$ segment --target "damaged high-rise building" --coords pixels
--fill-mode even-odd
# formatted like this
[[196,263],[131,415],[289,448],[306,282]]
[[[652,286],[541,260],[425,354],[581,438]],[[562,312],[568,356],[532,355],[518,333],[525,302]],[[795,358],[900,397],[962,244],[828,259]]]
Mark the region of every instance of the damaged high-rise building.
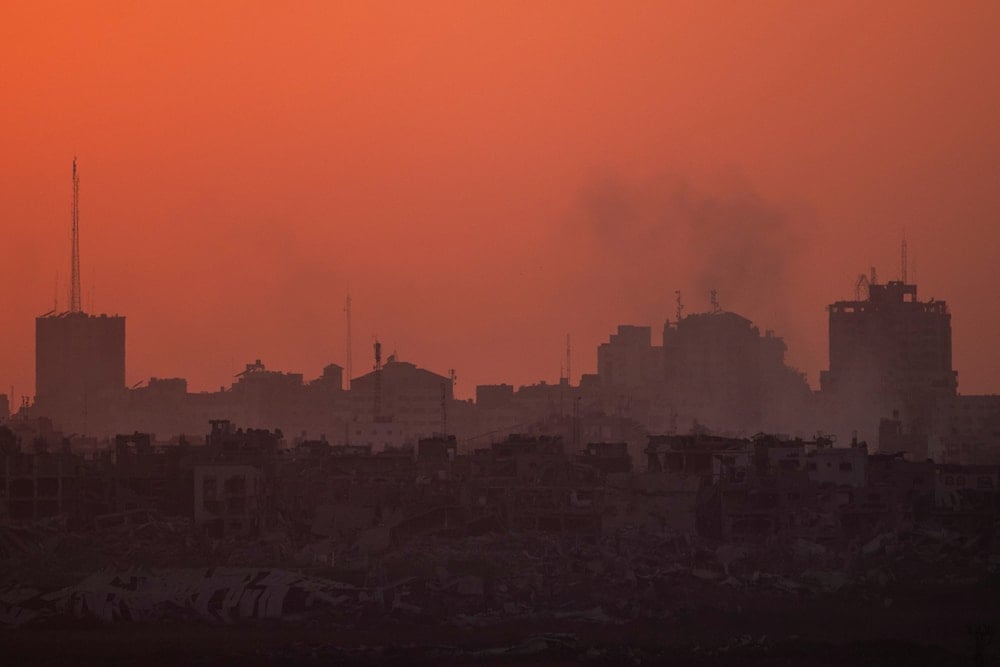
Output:
[[688,315],[673,323],[666,322],[663,332],[663,364],[666,395],[674,428],[684,433],[695,421],[715,431],[752,433],[762,430],[793,432],[807,427],[812,395],[803,375],[785,364],[786,343],[770,330],[763,333],[749,320],[733,312],[718,311]]
[[839,301],[829,305],[829,369],[820,373],[820,384],[830,428],[843,438],[855,430],[862,439],[874,440],[881,419],[897,413],[905,437],[905,449],[918,458],[926,457],[929,422],[937,401],[956,395],[958,374],[952,369],[951,316],[945,302],[932,299],[925,302],[918,299],[916,285],[897,280],[882,284],[870,281],[866,300]]

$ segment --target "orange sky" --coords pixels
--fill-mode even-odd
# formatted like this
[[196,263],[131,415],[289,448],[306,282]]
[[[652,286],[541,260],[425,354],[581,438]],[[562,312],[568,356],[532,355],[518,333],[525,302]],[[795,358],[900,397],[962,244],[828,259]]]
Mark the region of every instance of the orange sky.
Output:
[[269,367],[316,376],[329,361],[344,364],[343,301],[349,281],[354,300],[355,372],[367,370],[373,333],[401,357],[438,372],[457,369],[457,395],[471,397],[476,383],[557,381],[567,331],[574,337],[573,376],[595,370],[596,346],[621,323],[651,324],[655,340],[680,288],[689,312],[708,309],[708,289],[718,288],[721,304],[788,338],[790,360],[815,380],[826,363],[826,303],[852,296],[854,278],[874,263],[883,279],[898,277],[902,229],[910,242],[910,272],[924,296],[948,300],[953,314],[954,358],[962,393],[1000,392],[1000,223],[1000,4],[920,2],[801,3],[358,2],[349,10],[327,2],[4,3],[0,13],[0,213],[3,235],[0,390],[33,393],[33,317],[52,308],[58,274],[60,308],[68,301],[70,160],[80,157],[84,304],[128,316],[127,380],[184,375],[196,390],[226,386],[243,363],[261,357]]

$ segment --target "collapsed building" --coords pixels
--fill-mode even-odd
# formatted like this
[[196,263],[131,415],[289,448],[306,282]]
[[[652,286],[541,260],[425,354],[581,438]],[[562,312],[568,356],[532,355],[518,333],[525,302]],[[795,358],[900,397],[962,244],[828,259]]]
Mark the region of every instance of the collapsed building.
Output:
[[[733,438],[696,433],[649,436],[643,465],[634,466],[627,442],[590,442],[578,449],[557,436],[515,434],[465,454],[453,436],[422,438],[415,447],[382,449],[307,439],[288,444],[280,431],[238,428],[227,420],[215,420],[203,441],[162,444],[139,432],[117,437],[112,446],[86,453],[21,439],[12,430],[0,427],[0,564],[0,628],[59,620],[218,622],[286,620],[299,624],[333,621],[339,627],[369,627],[378,619],[417,623],[422,628],[449,626],[487,628],[498,623],[576,622],[606,624],[684,618],[691,606],[765,608],[846,592],[882,606],[897,571],[924,581],[952,582],[954,577],[989,577],[989,536],[997,522],[999,468],[909,461],[904,454],[870,453],[863,442],[839,449],[829,439]],[[93,572],[78,584],[51,589],[51,579]]]
[[645,425],[649,432],[684,432],[694,423],[718,432],[750,434],[762,431],[798,432],[812,425],[813,395],[803,375],[785,364],[786,343],[771,331],[760,332],[749,320],[735,313],[716,309],[710,312],[690,314],[664,323],[661,346],[651,345],[651,327],[620,325],[609,341],[598,346],[597,376],[582,376],[579,391],[585,403],[609,414],[626,415]]
[[374,451],[370,445],[332,445],[320,439],[288,446],[281,431],[236,428],[229,420],[213,420],[203,443],[160,444],[141,433],[117,436],[110,448],[80,454],[65,440],[55,452],[38,442],[23,444],[12,430],[0,427],[0,517],[17,524],[65,514],[77,525],[106,527],[151,515],[188,517],[205,535],[217,538],[245,538],[265,534],[280,525],[303,541],[327,540],[350,545],[362,539],[391,545],[423,535],[529,530],[598,533],[628,521],[650,523],[726,541],[767,540],[784,535],[822,543],[853,539],[884,526],[971,511],[981,518],[996,510],[998,468],[908,460],[906,453],[871,453],[863,441],[836,448],[828,438],[806,440],[760,435],[748,439],[694,434],[649,436],[643,470],[636,470],[626,442],[591,442],[573,451],[560,436],[512,435],[487,447],[462,454],[453,435],[419,439],[418,446]]

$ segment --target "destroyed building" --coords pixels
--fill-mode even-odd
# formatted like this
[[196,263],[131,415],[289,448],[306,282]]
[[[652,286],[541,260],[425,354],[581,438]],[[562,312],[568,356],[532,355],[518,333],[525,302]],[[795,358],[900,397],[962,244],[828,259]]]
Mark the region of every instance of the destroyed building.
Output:
[[[799,605],[818,596],[841,595],[843,599],[883,602],[900,589],[894,573],[920,572],[921,584],[988,572],[974,544],[997,522],[999,468],[909,462],[904,455],[869,454],[863,443],[837,449],[829,439],[800,440],[762,434],[750,439],[693,434],[652,436],[647,439],[646,466],[632,466],[625,442],[589,442],[577,449],[558,437],[514,434],[474,452],[462,453],[454,436],[423,438],[415,447],[377,451],[366,445],[334,445],[322,440],[284,441],[281,432],[240,428],[226,420],[215,420],[203,442],[158,444],[142,433],[117,436],[113,447],[87,456],[63,451],[64,469],[53,477],[51,446],[23,453],[14,431],[0,429],[4,491],[16,482],[15,494],[0,493],[0,563],[17,572],[29,571],[36,560],[43,572],[91,572],[80,583],[53,589],[0,582],[0,628],[73,619],[122,623],[150,621],[227,625],[264,620],[363,628],[382,622],[418,624],[422,632],[441,627],[487,628],[579,619],[595,629],[636,622],[684,619],[692,603],[716,610],[744,605]],[[39,481],[29,497],[25,480]]]
[[683,431],[695,421],[715,431],[750,434],[761,431],[795,432],[804,429],[811,421],[811,392],[803,376],[785,364],[786,344],[770,330],[762,334],[749,320],[733,312],[719,311],[687,315],[675,322],[666,322],[663,332],[664,378],[666,400],[671,412],[671,421]]
[[957,395],[940,398],[935,405],[928,438],[928,456],[938,462],[957,464],[994,464],[1000,462],[1000,395]]

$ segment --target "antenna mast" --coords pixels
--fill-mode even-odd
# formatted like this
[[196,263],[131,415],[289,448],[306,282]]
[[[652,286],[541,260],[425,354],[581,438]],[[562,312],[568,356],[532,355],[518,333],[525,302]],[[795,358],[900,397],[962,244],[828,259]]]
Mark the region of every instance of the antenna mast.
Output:
[[382,374],[381,345],[380,341],[376,338],[373,345],[375,362],[374,366],[375,378],[374,415],[373,422],[378,422],[381,418],[382,388],[381,386]]
[[352,363],[352,348],[351,315],[351,310],[352,300],[349,291],[348,292],[344,310],[346,314],[346,387],[350,391],[353,372]]
[[570,385],[572,384],[571,362],[571,341],[570,334],[566,334],[566,374],[567,384]]
[[907,242],[904,232],[901,245],[901,280],[903,284],[907,284]]
[[72,168],[73,197],[72,204],[72,243],[71,268],[70,312],[75,313],[81,312],[80,258],[79,247],[79,179],[76,158],[74,156]]

